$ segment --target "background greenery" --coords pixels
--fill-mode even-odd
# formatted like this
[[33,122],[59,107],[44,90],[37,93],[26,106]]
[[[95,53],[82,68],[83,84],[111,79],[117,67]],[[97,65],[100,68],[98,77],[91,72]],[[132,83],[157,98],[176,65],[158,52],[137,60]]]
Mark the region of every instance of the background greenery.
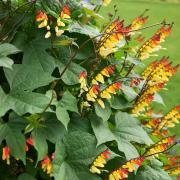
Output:
[[[161,58],[161,56],[170,56],[170,59],[173,63],[175,65],[180,63],[180,51],[179,53],[180,45],[180,5],[180,1],[176,1],[170,0],[172,1],[152,0],[112,0],[111,4],[106,7],[101,9],[101,15],[105,16],[104,21],[108,20],[108,16],[107,13],[109,12],[113,13],[112,10],[114,9],[113,6],[116,5],[118,10],[117,15],[119,15],[120,19],[126,19],[127,24],[135,17],[141,14],[145,9],[149,9],[149,12],[147,12],[149,19],[147,25],[153,24],[162,21],[165,16],[167,22],[175,22],[173,29],[172,34],[167,38],[165,43],[162,44],[163,47],[167,48],[167,50],[162,50],[158,53],[159,57],[148,60],[146,63],[148,63],[153,60]],[[166,112],[170,110],[173,107],[180,104],[180,70],[168,83],[167,87],[169,91],[164,90],[160,91],[165,103],[165,107],[158,105],[157,109],[159,110],[163,109]],[[147,40],[153,33],[152,29],[144,30],[143,35],[145,34]],[[178,131],[180,125],[176,125],[176,132],[180,138],[180,131]],[[154,27],[154,32],[156,29]]]

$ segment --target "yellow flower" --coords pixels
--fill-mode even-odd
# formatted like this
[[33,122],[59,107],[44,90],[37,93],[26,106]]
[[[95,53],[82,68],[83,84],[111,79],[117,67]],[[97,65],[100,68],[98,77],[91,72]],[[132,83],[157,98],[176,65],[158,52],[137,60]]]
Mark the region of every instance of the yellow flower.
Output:
[[47,38],[51,37],[51,32],[49,31],[45,34],[45,38]]
[[98,104],[100,105],[103,110],[105,107],[104,103],[101,99],[97,99]]
[[106,6],[110,4],[111,2],[111,0],[103,0],[103,5]]
[[107,150],[103,152],[93,161],[93,162],[90,168],[90,171],[93,173],[101,174],[101,168],[103,168],[106,163],[106,162],[109,157],[110,152]]
[[6,161],[9,166],[10,162],[10,148],[6,146],[6,147],[3,148],[2,153],[2,160],[6,160]]

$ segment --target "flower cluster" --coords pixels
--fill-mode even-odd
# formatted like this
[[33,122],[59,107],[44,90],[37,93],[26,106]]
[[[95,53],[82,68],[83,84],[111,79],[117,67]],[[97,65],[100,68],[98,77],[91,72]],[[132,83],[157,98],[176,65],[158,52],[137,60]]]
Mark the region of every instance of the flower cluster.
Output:
[[115,65],[111,65],[104,68],[104,69],[99,72],[101,73],[98,73],[92,81],[92,84],[97,84],[98,86],[99,82],[103,84],[104,84],[104,75],[106,77],[110,77],[111,73],[112,75],[115,69]]
[[179,175],[180,173],[180,166],[178,166],[173,168],[169,171],[169,175]]
[[144,17],[141,15],[133,19],[132,23],[130,25],[130,30],[137,30],[141,28],[147,21],[148,20],[148,16]]
[[136,101],[132,110],[132,113],[137,115],[146,110],[144,109],[149,106],[149,105],[153,100],[154,99],[154,95],[155,93],[160,91],[164,86],[164,84],[162,83],[158,83],[160,84],[156,84],[152,86],[147,86],[147,87],[138,98]]
[[2,153],[2,160],[6,160],[6,161],[9,166],[10,162],[10,148],[7,146],[3,148]]
[[52,161],[54,158],[54,152],[51,157],[51,159],[49,156],[45,156],[45,157],[41,162],[41,167],[43,170],[45,172],[51,176],[53,175],[53,166]]
[[169,157],[167,154],[167,161],[165,165],[164,164],[163,169],[167,171],[173,167],[177,167],[179,164],[180,157],[178,156],[174,156],[170,155]]
[[124,38],[124,34],[126,31],[124,27],[123,26],[123,21],[120,21],[117,19],[109,25],[103,34],[104,34],[101,38],[98,45],[100,46],[99,50],[99,54],[104,58],[108,56],[108,55],[117,51],[117,47],[116,47]]
[[175,124],[179,123],[180,114],[179,110],[180,112],[180,106],[177,106],[174,108],[168,113],[163,117],[157,120],[158,122],[155,127],[154,131],[152,132],[155,134],[159,134],[160,132],[161,131],[165,129],[166,130],[168,128],[174,127],[175,125]]
[[172,25],[163,25],[152,37],[148,40],[139,48],[137,57],[141,60],[143,61],[144,60],[148,58],[149,58],[152,53],[157,51],[161,49],[162,48],[160,44],[161,44],[170,33],[172,28]]
[[148,149],[148,151],[144,154],[147,156],[152,156],[150,155],[154,156],[158,155],[158,154],[163,152],[167,150],[170,144],[171,146],[174,142],[175,138],[175,136],[169,136],[171,137],[167,137],[161,140],[154,145]]
[[81,108],[85,107],[89,107],[91,106],[90,102],[96,102],[102,107],[100,108],[105,108],[105,105],[102,99],[110,99],[112,94],[116,94],[119,89],[120,89],[121,85],[121,83],[119,82],[115,82],[109,85],[107,85],[107,87],[101,90],[101,86],[100,85],[105,83],[105,77],[107,77],[109,78],[113,73],[115,69],[115,65],[111,65],[104,68],[92,79],[90,88],[87,87],[86,72],[81,72],[79,78],[81,93],[81,95],[84,91],[88,92],[86,94],[86,100],[81,104]]
[[154,61],[146,68],[142,74],[142,75],[145,80],[148,79],[148,85],[153,85],[159,83],[164,83],[168,82],[170,77],[171,77],[177,72],[178,66],[173,67],[169,61],[168,57],[164,57],[159,61]]
[[165,85],[169,80],[170,76],[171,77],[177,72],[178,66],[173,67],[169,62],[167,57],[163,57],[159,62],[157,61],[152,62],[144,71],[142,74],[143,78],[145,81],[145,86],[140,95],[135,103],[134,107],[132,111],[133,114],[138,114],[143,111],[144,111],[146,106],[147,108],[153,99],[154,95],[154,94],[160,91]]
[[118,170],[113,171],[109,176],[109,180],[117,180],[124,179],[128,177],[129,172],[132,172],[136,170],[141,166],[145,159],[144,157],[139,157],[135,159],[133,159],[129,161],[125,164],[121,166]]
[[[70,10],[68,6],[66,4],[63,8],[63,9],[60,13],[59,17],[57,18],[55,27],[54,28],[56,35],[57,36],[61,36],[64,32],[65,27],[66,25],[67,19],[68,19],[72,18],[70,16]],[[48,17],[46,13],[40,10],[39,12],[38,10],[36,17],[36,21],[39,23],[38,28],[45,28],[47,29],[47,33],[45,34],[45,38],[47,38],[51,37],[52,32],[51,31],[51,23],[52,25],[53,21],[51,21],[52,17]]]
[[107,162],[108,157],[109,159],[110,152],[107,150],[106,150],[100,154],[93,162],[90,168],[90,171],[93,173],[101,174],[101,167],[102,169]]

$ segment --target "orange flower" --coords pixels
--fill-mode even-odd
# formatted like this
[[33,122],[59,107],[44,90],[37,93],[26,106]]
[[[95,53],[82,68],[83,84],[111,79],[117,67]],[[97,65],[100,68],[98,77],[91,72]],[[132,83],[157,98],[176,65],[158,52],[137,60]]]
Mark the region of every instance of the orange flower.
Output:
[[106,162],[109,157],[110,153],[107,149],[106,151],[102,152],[93,162],[90,168],[90,171],[93,173],[101,174],[101,168],[105,167],[103,166],[108,162]]
[[100,74],[99,72],[93,80],[92,79],[92,84],[98,84],[96,85],[100,84],[98,82],[102,83],[103,85],[104,83],[104,77],[102,76],[110,77],[110,75],[114,72],[115,68],[115,65],[111,65],[104,68],[104,69],[100,71]]
[[130,29],[133,30],[137,30],[141,28],[147,21],[148,20],[148,16],[144,17],[143,16],[139,16],[135,18],[132,22],[130,26]]
[[70,17],[71,13],[69,8],[66,4],[63,8],[63,9],[60,16],[62,17],[60,18],[68,19],[72,17]]
[[82,71],[79,76],[79,83],[81,84],[80,88],[85,91],[89,91],[88,90],[86,82],[86,77],[87,75],[85,71]]
[[111,94],[116,94],[116,91],[120,89],[121,85],[121,83],[119,82],[117,82],[109,86],[104,90],[100,93],[100,97],[106,99],[110,99],[111,98]]
[[41,167],[43,170],[45,172],[51,176],[52,176],[53,171],[53,167],[51,159],[47,156],[42,160],[41,165]]
[[36,17],[36,21],[39,22],[46,20],[47,22],[48,18],[47,15],[43,12],[42,11],[38,11]]
[[138,51],[138,57],[140,60],[144,60],[150,57],[150,56],[153,52],[157,51],[162,48],[160,45],[160,43],[164,41],[166,37],[170,34],[172,27],[172,25],[168,25],[167,28],[164,24],[155,34],[156,35],[154,35],[142,45]]
[[90,89],[88,93],[86,95],[87,101],[90,101],[95,102],[96,100],[94,99],[96,99],[98,94],[99,94],[100,89],[98,85],[93,85]]
[[124,179],[128,177],[129,172],[132,172],[136,170],[141,166],[145,159],[144,157],[139,157],[134,159],[133,159],[127,162],[123,165],[117,170],[113,171],[109,176],[109,180],[117,180]]
[[33,139],[31,137],[27,139],[26,142],[26,152],[30,151],[29,150],[28,144],[29,145],[33,146]]
[[[102,57],[107,57],[108,55],[117,51],[117,47],[116,47],[119,42],[123,39],[124,39],[124,33],[125,35],[128,31],[128,29],[123,28],[123,21],[120,22],[117,18],[107,29],[106,29],[104,33],[105,35],[102,36],[99,43],[100,44],[99,53]],[[114,32],[116,33],[113,33]]]
[[6,160],[6,161],[9,166],[10,162],[10,148],[7,146],[3,148],[2,156],[2,160]]

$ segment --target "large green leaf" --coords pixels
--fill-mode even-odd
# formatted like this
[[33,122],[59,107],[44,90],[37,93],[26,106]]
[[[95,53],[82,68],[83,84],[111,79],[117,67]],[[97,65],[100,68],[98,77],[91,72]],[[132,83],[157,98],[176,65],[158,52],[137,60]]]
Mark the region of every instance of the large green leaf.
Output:
[[55,65],[55,59],[46,52],[46,48],[47,49],[51,47],[50,40],[45,39],[42,34],[38,34],[37,38],[31,41],[26,45],[26,49],[24,50],[23,63],[24,64],[34,67],[34,68],[42,71],[47,72],[50,74],[51,74],[56,66]]
[[8,146],[9,148],[10,146],[11,153],[14,157],[19,158],[25,163],[25,148],[26,144],[25,142],[25,138],[21,131],[24,129],[27,123],[26,120],[21,117],[20,117],[13,113],[13,114],[10,115],[9,120],[7,123],[3,122],[3,121],[1,118],[0,125],[0,145],[2,141],[3,140],[5,139]]
[[29,174],[25,173],[23,173],[19,175],[17,180],[37,180],[37,179]]
[[72,112],[74,112],[78,113],[77,102],[76,98],[68,91],[66,91],[63,96],[61,100],[58,102],[56,110],[56,114],[59,121],[61,121],[66,128],[67,129],[68,124],[70,120],[69,113],[68,115],[68,110]]
[[144,170],[138,172],[136,176],[135,175],[135,180],[172,180],[170,176],[169,176],[167,172],[166,172],[161,168],[154,168],[150,166],[146,165],[144,169]]
[[52,113],[46,113],[43,117],[42,116],[43,120],[40,127],[35,128],[32,132],[32,136],[34,144],[35,149],[38,151],[38,161],[43,159],[47,154],[48,153],[48,149],[47,140],[53,143],[56,143],[59,139],[63,138],[65,131],[65,130],[61,123],[57,120],[56,116]]
[[118,145],[118,149],[124,153],[127,159],[131,159],[139,156],[139,155],[136,149],[131,143],[132,142],[136,142],[142,144],[151,144],[152,142],[151,140],[146,133],[140,126],[137,122],[137,120],[126,113],[120,112],[118,112],[115,117],[115,124],[113,129],[109,129],[107,122],[104,123],[102,120],[94,115],[92,115],[88,118],[91,120],[92,127],[97,139],[98,143],[98,145],[102,144],[106,142],[115,140],[116,141]]
[[55,79],[48,73],[29,66],[16,64],[16,65],[13,66],[13,71],[8,69],[5,69],[5,74],[9,84],[12,91],[15,90],[33,90],[42,86],[46,86],[47,85]]
[[[96,146],[96,141],[94,136],[88,133],[80,131],[75,131],[68,134],[67,135],[63,140],[63,144],[61,144],[62,149],[63,153],[65,151],[66,155],[64,156],[64,160],[62,160],[56,161],[56,154],[58,157],[58,154],[61,153],[61,157],[62,155],[61,148],[58,148],[59,152],[56,151],[55,156],[55,162],[54,160],[55,166],[55,175],[54,175],[56,180],[80,180],[84,179],[91,180],[97,180],[101,179],[99,178],[95,175],[91,174],[88,168],[89,166],[99,153],[103,151],[105,149],[102,147],[97,149]],[[56,163],[60,163],[59,165]]]
[[100,107],[100,105],[96,103],[95,106],[95,111],[97,115],[103,119],[103,121],[107,121],[110,117],[112,112],[110,107],[109,103],[105,102],[104,105],[105,103],[105,108],[104,109]]
[[99,30],[95,27],[94,27],[87,25],[82,25],[78,23],[74,23],[70,25],[69,28],[69,32],[74,32],[87,35],[92,37],[100,34]]
[[14,63],[12,59],[8,58],[7,55],[14,54],[19,52],[21,51],[14,46],[14,45],[6,43],[2,44],[0,44],[0,68],[1,66],[4,67],[11,69],[12,69],[12,67],[13,63]]
[[4,115],[7,111],[11,109],[13,110],[20,115],[27,113],[33,113],[31,114],[38,113],[39,113],[43,111],[51,99],[42,94],[37,93],[33,92],[24,91],[18,92],[20,91],[10,92],[9,94],[5,94],[1,87],[0,88],[0,97],[2,105],[0,109],[0,117]]
[[0,87],[0,94],[1,100],[3,104],[1,109],[0,110],[0,116],[2,116],[10,109],[14,110],[17,113],[21,115],[26,113],[28,112],[33,114],[34,113],[38,113],[42,112],[50,101],[50,97],[47,97],[46,95],[34,92],[30,92],[33,90],[38,88],[42,86],[46,86],[47,85],[55,79],[48,73],[26,65],[15,65],[13,66],[13,70],[5,69],[5,74],[8,81],[11,89],[9,93],[7,94],[6,95]]

